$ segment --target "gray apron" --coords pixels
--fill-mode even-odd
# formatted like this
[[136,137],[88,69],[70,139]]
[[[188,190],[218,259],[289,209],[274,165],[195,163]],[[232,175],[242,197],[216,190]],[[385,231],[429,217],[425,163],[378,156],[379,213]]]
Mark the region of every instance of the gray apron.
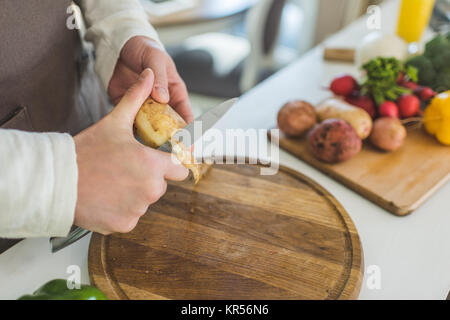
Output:
[[[38,132],[64,132],[74,135],[96,122],[108,112],[109,106],[104,92],[97,77],[93,71],[91,54],[83,50],[77,29],[71,30],[65,25],[69,15],[66,10],[72,2],[69,0],[0,0],[0,128],[15,129]],[[0,253],[18,241],[0,239]]]

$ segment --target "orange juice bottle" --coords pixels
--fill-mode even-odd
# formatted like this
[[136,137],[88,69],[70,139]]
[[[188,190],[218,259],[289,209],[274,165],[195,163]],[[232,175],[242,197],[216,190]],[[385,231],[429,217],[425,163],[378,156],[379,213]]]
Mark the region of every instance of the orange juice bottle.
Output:
[[421,38],[424,31],[428,25],[434,6],[435,0],[402,0],[401,3],[399,16],[398,21],[397,30],[397,34],[406,41],[410,43],[419,42]]

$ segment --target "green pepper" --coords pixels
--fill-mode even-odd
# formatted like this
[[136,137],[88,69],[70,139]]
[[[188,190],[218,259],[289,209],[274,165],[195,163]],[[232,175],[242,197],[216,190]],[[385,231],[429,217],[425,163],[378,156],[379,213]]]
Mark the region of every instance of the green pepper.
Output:
[[17,300],[107,300],[105,294],[98,289],[94,287],[86,285],[81,285],[80,289],[69,289],[67,285],[67,281],[63,279],[56,279],[46,283],[38,289],[31,295],[24,295]]

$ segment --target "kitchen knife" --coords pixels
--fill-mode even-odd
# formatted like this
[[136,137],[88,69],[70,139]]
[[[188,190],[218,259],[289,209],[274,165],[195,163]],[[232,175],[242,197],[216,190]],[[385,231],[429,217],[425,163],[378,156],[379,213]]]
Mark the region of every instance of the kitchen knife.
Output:
[[[227,112],[236,102],[239,98],[233,98],[213,108],[198,118],[183,129],[189,133],[191,137],[196,138],[194,132],[194,122],[201,121],[202,125],[202,133],[204,133],[215,125]],[[58,237],[50,238],[51,251],[54,253],[62,249],[79,240],[91,232],[90,231],[74,226],[68,236],[64,237]],[[161,146],[157,150],[172,153],[172,148],[169,140]],[[191,139],[191,141],[182,141],[186,148],[189,150],[196,140]],[[175,133],[174,137],[177,137],[177,133]]]

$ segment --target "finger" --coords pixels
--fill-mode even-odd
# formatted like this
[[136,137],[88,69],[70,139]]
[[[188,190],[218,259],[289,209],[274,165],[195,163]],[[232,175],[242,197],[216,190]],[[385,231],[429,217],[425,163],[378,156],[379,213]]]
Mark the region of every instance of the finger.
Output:
[[151,184],[149,186],[150,193],[151,194],[147,195],[146,199],[148,202],[148,206],[155,203],[162,197],[163,197],[167,190],[167,181],[163,179],[162,178],[158,180],[153,180]]
[[147,68],[141,74],[137,82],[131,86],[126,93],[114,110],[113,109],[112,115],[116,116],[120,119],[132,125],[140,108],[145,101],[149,96],[151,92],[153,86],[154,80],[154,76],[152,70]]
[[132,231],[137,225],[139,221],[140,216],[129,218],[131,217],[126,216],[119,218],[120,223],[117,227],[116,225],[115,231],[118,233],[128,233]]
[[161,103],[168,103],[170,99],[168,88],[168,82],[166,65],[164,59],[152,59],[151,61],[144,63],[145,67],[151,68],[155,75],[155,79],[152,92],[151,93],[152,98]]
[[170,104],[181,116],[188,124],[195,119],[194,118],[186,86],[180,77],[175,83],[170,86],[170,98],[171,96]]
[[187,178],[189,174],[189,170],[185,167],[177,160],[175,156],[173,156],[169,155],[169,161],[167,161],[167,166],[165,171],[164,176],[166,180],[179,181],[183,181]]
[[132,85],[138,81],[139,75],[126,65],[123,61],[119,60],[115,68],[114,73],[109,84],[108,93],[114,105],[117,105],[126,92]]
[[157,150],[152,150],[153,152],[156,151],[160,157],[159,160],[160,160],[159,164],[162,175],[166,180],[181,181],[185,180],[189,174],[189,170],[181,164],[179,160],[171,154]]

